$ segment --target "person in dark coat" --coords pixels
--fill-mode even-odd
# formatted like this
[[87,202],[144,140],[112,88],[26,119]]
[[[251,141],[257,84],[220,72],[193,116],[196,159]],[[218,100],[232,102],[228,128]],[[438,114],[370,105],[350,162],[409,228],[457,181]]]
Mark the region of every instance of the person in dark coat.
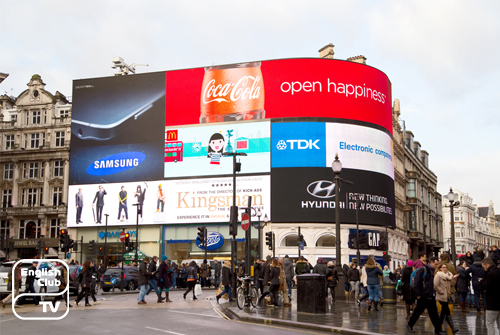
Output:
[[303,256],[300,256],[298,261],[297,261],[295,269],[295,273],[298,275],[303,275],[301,274],[309,273],[308,263],[307,262],[304,258]]
[[[171,286],[171,282],[168,269],[169,271],[167,260],[168,262],[168,257],[164,255],[162,255],[161,262],[158,268],[158,276],[157,280],[158,294],[159,298],[157,302],[162,304],[165,299],[165,302],[172,302],[169,298],[169,289]],[[165,289],[166,294],[166,298],[164,299],[161,297],[163,289]]]
[[328,296],[328,288],[330,288],[331,298],[332,296],[332,301],[335,301],[335,289],[338,283],[339,279],[339,277],[338,272],[333,261],[329,261],[327,265],[327,276],[326,281],[327,279],[326,288],[327,292],[326,293],[327,298]]
[[218,304],[220,297],[221,297],[226,293],[228,293],[229,300],[230,302],[234,301],[231,294],[232,288],[231,290],[232,283],[231,262],[229,261],[225,261],[222,268],[222,284],[224,285],[224,289],[220,294],[215,296]]
[[380,281],[379,276],[383,276],[383,272],[376,264],[373,258],[368,258],[367,262],[365,266],[365,270],[367,275],[367,283],[369,295],[369,300],[367,304],[367,310],[370,311],[371,309],[371,303],[374,302],[374,308],[378,311],[379,296],[380,286]]
[[192,289],[193,293],[193,300],[197,300],[197,298],[195,295],[195,289],[194,291],[195,286],[199,279],[198,274],[199,270],[195,261],[191,261],[188,268],[186,272],[187,276],[187,289],[183,295],[184,301],[186,298],[186,296]]
[[465,256],[466,260],[466,263],[467,267],[470,267],[474,262],[472,254],[470,251],[467,251]]
[[486,305],[485,307],[486,311],[486,320],[487,334],[490,335],[497,334],[495,327],[495,320],[499,329],[500,329],[500,284],[499,286],[500,278],[500,270],[494,263],[490,258],[485,258],[482,262],[482,266],[485,271],[485,276],[481,283],[482,288],[487,292]]
[[411,315],[411,308],[412,306],[414,311],[415,307],[415,293],[411,285],[411,275],[413,272],[413,261],[409,260],[406,267],[402,271],[401,281],[403,284],[403,299],[405,303],[407,315],[407,321]]
[[291,296],[292,292],[292,283],[294,275],[294,273],[293,264],[288,255],[285,255],[285,257],[283,260],[283,268],[288,290],[287,294],[289,295],[287,296]]
[[497,245],[492,245],[491,250],[492,251],[490,255],[491,260],[493,261],[494,265],[498,266],[500,259],[500,249],[498,249]]
[[485,292],[480,282],[480,281],[484,279],[485,275],[485,271],[481,264],[482,260],[480,257],[476,257],[473,264],[465,271],[466,275],[471,274],[472,276],[472,285],[474,292],[474,298],[476,306],[477,312],[479,315],[481,312],[481,307],[480,302],[481,294],[483,299],[483,305],[486,306],[486,301]]
[[[35,274],[34,274],[38,265],[38,261],[33,261],[32,265],[29,266],[27,270],[28,274],[26,278],[25,284],[26,290],[22,293],[36,293],[34,287],[34,282],[36,278]],[[17,304],[18,305],[22,306],[25,300],[26,296],[22,296],[18,301]],[[32,295],[36,306],[40,305],[38,299],[36,295]]]
[[257,259],[254,265],[254,282],[257,290],[258,292],[260,288],[261,294],[263,293],[263,289],[262,282],[263,282],[262,277],[262,261],[258,259]]
[[267,256],[266,262],[264,263],[263,268],[263,275],[262,273],[263,280],[263,292],[259,298],[258,303],[259,304],[266,296],[270,294],[269,288],[270,286],[270,269],[271,257]]
[[145,297],[147,290],[149,286],[149,280],[152,273],[148,271],[148,264],[150,260],[149,257],[145,257],[139,266],[138,283],[140,290],[138,300],[138,304],[146,304]]
[[461,259],[458,267],[457,268],[457,272],[459,275],[457,285],[457,289],[460,295],[460,305],[462,313],[469,313],[465,307],[466,299],[469,292],[470,282],[471,279],[469,274],[466,274],[467,266],[467,259]]
[[[216,260],[214,260],[214,272],[215,288],[218,288],[220,284],[220,279],[222,268],[222,263]],[[256,282],[257,284],[257,281]]]
[[360,273],[355,263],[352,263],[351,267],[347,275],[347,280],[348,280],[350,284],[351,290],[350,294],[354,294],[354,298],[356,301],[359,297],[360,287]]
[[99,191],[97,191],[95,197],[93,201],[92,206],[93,208],[97,200],[97,219],[96,223],[101,223],[103,207],[104,205],[104,196],[107,194],[102,185],[99,185]]
[[348,301],[349,297],[350,288],[350,284],[348,280],[346,279],[348,278],[349,266],[346,264],[345,263],[342,267],[343,276],[344,280],[344,286],[346,301]]
[[151,274],[148,282],[149,286],[148,290],[146,294],[147,296],[153,290],[154,290],[158,297],[157,302],[160,302],[166,298],[161,298],[157,284],[157,270],[158,272],[157,264],[158,258],[157,256],[153,256],[150,263],[149,262],[148,270]]
[[278,307],[278,294],[280,283],[280,267],[278,261],[274,258],[270,266],[269,271],[270,285],[271,303],[272,306]]
[[84,264],[81,272],[79,276],[81,276],[81,280],[82,290],[75,301],[75,303],[78,307],[79,301],[83,300],[82,299],[84,294],[85,296],[85,306],[91,306],[89,303],[88,298],[90,291],[92,283],[92,261],[88,260],[84,263]]
[[481,247],[477,248],[474,248],[473,259],[475,264],[476,260],[476,258],[480,258],[480,262],[481,261],[485,258],[485,254],[482,248]]

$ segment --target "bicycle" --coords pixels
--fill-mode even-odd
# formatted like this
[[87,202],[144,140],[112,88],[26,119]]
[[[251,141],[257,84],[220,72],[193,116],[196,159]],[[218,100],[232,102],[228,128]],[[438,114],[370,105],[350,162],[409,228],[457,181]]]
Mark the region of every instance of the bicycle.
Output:
[[258,293],[252,280],[252,276],[248,276],[243,278],[243,285],[237,289],[237,297],[236,297],[238,308],[243,309],[246,304],[249,303],[255,308],[257,304],[258,300]]

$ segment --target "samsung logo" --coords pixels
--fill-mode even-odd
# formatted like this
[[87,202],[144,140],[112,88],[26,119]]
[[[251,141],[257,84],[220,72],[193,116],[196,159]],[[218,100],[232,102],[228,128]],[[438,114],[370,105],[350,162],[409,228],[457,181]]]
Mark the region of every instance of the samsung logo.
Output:
[[106,157],[95,161],[86,169],[86,172],[91,175],[107,175],[114,174],[126,171],[139,165],[145,160],[146,156],[143,152],[125,152]]

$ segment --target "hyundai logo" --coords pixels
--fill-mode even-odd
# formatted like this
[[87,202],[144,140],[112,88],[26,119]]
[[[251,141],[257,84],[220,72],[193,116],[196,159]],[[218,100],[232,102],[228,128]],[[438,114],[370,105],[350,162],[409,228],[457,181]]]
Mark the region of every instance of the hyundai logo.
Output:
[[308,193],[313,196],[319,198],[331,198],[335,196],[335,185],[336,184],[331,181],[322,180],[320,181],[316,181],[308,185],[307,188]]

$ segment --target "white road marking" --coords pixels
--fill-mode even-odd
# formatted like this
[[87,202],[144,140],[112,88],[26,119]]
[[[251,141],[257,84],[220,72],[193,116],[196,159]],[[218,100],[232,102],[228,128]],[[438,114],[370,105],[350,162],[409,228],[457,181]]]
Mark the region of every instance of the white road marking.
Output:
[[17,320],[17,318],[12,318],[10,319],[0,320],[0,322],[10,321],[11,320]]
[[208,317],[219,318],[219,316],[211,315],[200,314],[185,312],[170,310],[167,311],[169,312],[178,313],[194,315],[199,316],[204,316]]
[[177,335],[185,335],[183,334],[174,332],[160,329],[149,327],[145,327],[145,328],[161,332]]

